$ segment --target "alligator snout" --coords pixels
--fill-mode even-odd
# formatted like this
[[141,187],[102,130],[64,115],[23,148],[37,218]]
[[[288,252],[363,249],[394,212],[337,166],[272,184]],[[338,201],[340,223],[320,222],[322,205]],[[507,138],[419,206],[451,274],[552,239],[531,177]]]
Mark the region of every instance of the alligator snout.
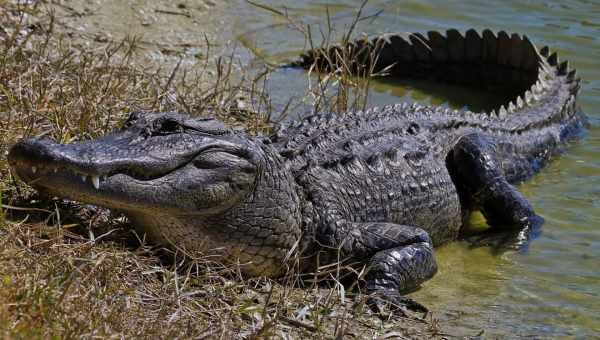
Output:
[[50,141],[37,139],[28,139],[19,142],[12,147],[9,152],[8,157],[9,164],[13,167],[19,165],[23,166],[38,167],[42,166],[42,164],[49,164],[56,161],[57,156],[51,149],[52,144]]
[[12,169],[21,177],[27,178],[32,175],[62,171],[68,171],[80,176],[90,176],[94,185],[101,175],[82,152],[76,148],[58,144],[46,139],[26,139],[15,144],[10,150],[8,156],[8,162]]

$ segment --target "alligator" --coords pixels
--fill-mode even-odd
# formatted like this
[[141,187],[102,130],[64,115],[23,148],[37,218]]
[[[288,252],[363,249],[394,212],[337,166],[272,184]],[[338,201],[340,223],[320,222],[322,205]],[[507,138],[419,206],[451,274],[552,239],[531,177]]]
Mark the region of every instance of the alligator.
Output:
[[360,39],[343,47],[321,48],[308,51],[296,65],[320,65],[332,71],[343,62],[340,55],[344,48],[359,50],[352,62],[354,71],[367,66],[392,76],[429,79],[515,93],[513,101],[487,113],[405,103],[352,112],[313,114],[283,127],[271,135],[254,137],[229,127],[215,118],[200,118],[172,112],[131,114],[120,129],[94,140],[62,145],[43,139],[25,139],[13,145],[7,157],[13,173],[39,191],[124,212],[134,227],[158,244],[193,254],[218,254],[225,263],[239,264],[245,275],[276,277],[284,275],[292,264],[304,271],[314,270],[316,266],[349,258],[364,269],[361,289],[382,301],[406,310],[426,311],[425,307],[405,296],[434,275],[437,270],[433,247],[457,239],[469,213],[480,210],[492,230],[514,235],[513,242],[527,243],[544,221],[513,185],[531,177],[586,128],[586,118],[576,104],[581,79],[547,47],[538,50],[526,36],[486,30],[481,32],[449,30],[445,33],[386,34],[372,39]]

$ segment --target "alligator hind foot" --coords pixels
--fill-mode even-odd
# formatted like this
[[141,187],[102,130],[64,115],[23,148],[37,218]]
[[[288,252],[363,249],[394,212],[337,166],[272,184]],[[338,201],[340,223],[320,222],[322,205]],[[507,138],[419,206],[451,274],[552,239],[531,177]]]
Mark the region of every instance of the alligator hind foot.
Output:
[[368,271],[365,277],[367,293],[371,295],[367,303],[375,312],[382,313],[386,306],[391,310],[408,316],[407,310],[426,313],[428,308],[400,294],[413,291],[422,283],[432,277],[437,271],[437,266],[433,252],[433,246],[430,238],[426,231],[417,227],[381,222],[342,222],[337,224],[336,232],[326,234],[334,236],[335,240],[329,240],[330,245],[337,246],[345,255],[360,259],[368,259]]
[[[461,200],[468,208],[481,210],[493,232],[503,232],[505,243],[496,245],[500,248],[509,244],[514,248],[524,249],[532,238],[538,236],[543,219],[534,212],[531,206],[521,193],[516,190],[506,179],[496,156],[498,153],[491,137],[481,134],[475,133],[463,136],[455,146],[448,158],[448,166],[458,189]],[[496,241],[502,238],[494,237]]]

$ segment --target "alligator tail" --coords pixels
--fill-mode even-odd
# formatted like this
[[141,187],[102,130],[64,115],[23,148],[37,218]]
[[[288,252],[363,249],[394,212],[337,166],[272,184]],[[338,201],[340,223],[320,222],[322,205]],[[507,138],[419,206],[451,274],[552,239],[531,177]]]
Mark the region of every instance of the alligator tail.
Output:
[[385,75],[430,80],[502,91],[512,98],[508,103],[488,112],[473,114],[473,120],[481,122],[488,128],[519,134],[557,124],[563,126],[557,138],[561,141],[571,137],[587,122],[576,106],[576,98],[581,86],[575,70],[570,70],[568,61],[560,62],[556,53],[551,54],[547,46],[538,50],[527,36],[500,31],[496,34],[487,28],[480,33],[473,29],[468,30],[464,35],[452,28],[445,35],[432,30],[425,35],[420,33],[404,34],[387,34],[371,39],[366,38],[353,41],[346,44],[310,50],[292,65],[318,69],[322,71],[343,71],[361,75]]

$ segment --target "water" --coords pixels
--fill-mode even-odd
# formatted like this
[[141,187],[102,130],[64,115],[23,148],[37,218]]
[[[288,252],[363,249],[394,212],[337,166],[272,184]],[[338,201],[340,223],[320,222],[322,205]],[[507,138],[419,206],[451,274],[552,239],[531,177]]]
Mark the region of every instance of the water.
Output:
[[[435,310],[446,330],[455,335],[478,335],[482,329],[486,337],[537,337],[600,338],[600,62],[600,4],[597,0],[539,1],[391,1],[373,0],[365,7],[364,14],[377,16],[360,22],[356,31],[372,34],[381,32],[443,30],[453,27],[463,31],[472,27],[524,33],[539,46],[547,44],[575,66],[584,81],[579,102],[592,125],[584,139],[571,145],[567,153],[559,157],[532,180],[519,187],[546,222],[542,235],[532,243],[527,252],[494,255],[486,248],[470,249],[460,241],[438,249],[439,273],[411,296]],[[95,10],[101,13],[84,22],[99,27],[117,37],[125,33],[143,33],[151,43],[202,41],[202,33],[214,41],[239,43],[237,53],[245,63],[256,65],[263,61],[278,62],[295,55],[305,46],[303,36],[290,28],[281,17],[243,2],[180,1],[192,17],[152,14],[152,5],[175,10],[177,5],[166,1],[151,5],[145,1],[129,1],[125,10],[120,1],[103,1]],[[461,90],[431,87],[429,92],[417,86],[388,81],[375,83],[371,103],[379,105],[410,99],[438,104],[449,102],[451,106],[477,105],[493,98]],[[310,24],[318,34],[318,26],[326,27],[325,13],[329,13],[339,33],[349,25],[360,1],[332,1],[328,4],[318,1],[287,1],[285,5],[290,16]],[[280,70],[273,75],[271,89],[275,97],[286,100],[307,85],[303,71]],[[264,0],[263,3],[282,9],[282,2]],[[195,52],[195,46],[190,46],[187,51]]]

